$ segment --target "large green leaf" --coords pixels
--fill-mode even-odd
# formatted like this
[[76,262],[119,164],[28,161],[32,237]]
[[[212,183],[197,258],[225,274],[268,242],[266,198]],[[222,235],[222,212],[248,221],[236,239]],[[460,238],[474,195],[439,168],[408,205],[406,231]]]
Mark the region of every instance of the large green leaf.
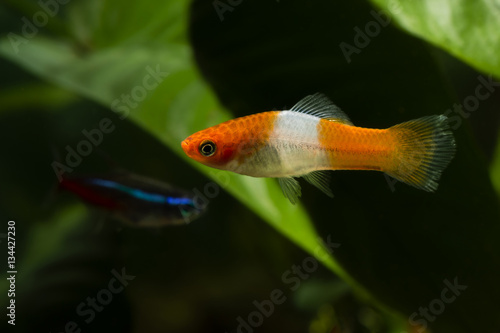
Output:
[[396,23],[409,32],[449,52],[458,58],[470,64],[481,71],[493,74],[500,78],[500,57],[498,53],[500,46],[500,18],[500,5],[497,1],[479,0],[428,0],[416,1],[394,0],[370,0],[387,11]]
[[[208,176],[250,208],[263,219],[300,246],[315,256],[344,279],[356,286],[356,282],[339,266],[331,256],[318,256],[318,248],[325,248],[303,206],[290,204],[274,180],[245,177],[211,169],[194,162],[187,158],[181,149],[180,142],[194,132],[232,118],[231,114],[219,104],[216,97],[200,76],[192,59],[191,50],[186,39],[186,26],[188,11],[188,1],[144,1],[131,6],[123,6],[119,0],[103,2],[95,1],[74,1],[67,8],[69,31],[73,37],[70,41],[62,38],[48,38],[39,34],[31,38],[26,38],[22,34],[10,35],[0,41],[0,54],[45,79],[101,103],[116,112],[119,116],[114,125],[119,126],[121,120],[130,119],[143,127],[176,153]],[[357,285],[357,292],[369,298],[367,292]],[[206,184],[201,184],[199,190],[203,191]]]

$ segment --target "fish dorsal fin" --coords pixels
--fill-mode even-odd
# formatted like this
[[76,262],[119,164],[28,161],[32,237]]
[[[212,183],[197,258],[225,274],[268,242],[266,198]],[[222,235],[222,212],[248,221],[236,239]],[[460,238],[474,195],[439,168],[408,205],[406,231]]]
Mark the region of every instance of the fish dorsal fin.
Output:
[[291,177],[287,177],[285,178],[278,178],[279,184],[282,190],[284,195],[289,199],[292,204],[295,204],[298,200],[298,199],[301,195],[301,188],[299,183],[295,178]]
[[328,196],[332,198],[334,197],[334,196],[329,185],[330,181],[330,173],[327,171],[314,171],[302,176],[305,180],[311,184],[316,187]]
[[328,97],[321,93],[315,93],[317,94],[307,96],[301,100],[290,109],[290,111],[299,112],[315,116],[326,119],[343,123],[349,125],[353,125],[353,124],[346,114],[328,98]]

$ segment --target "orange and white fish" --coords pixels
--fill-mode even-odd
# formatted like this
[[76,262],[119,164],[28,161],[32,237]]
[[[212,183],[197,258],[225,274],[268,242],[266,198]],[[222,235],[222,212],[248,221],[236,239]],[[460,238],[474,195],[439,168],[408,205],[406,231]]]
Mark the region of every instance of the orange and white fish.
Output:
[[445,115],[429,116],[402,123],[386,129],[368,129],[354,126],[345,113],[336,106],[323,94],[315,94],[304,98],[289,110],[264,112],[230,120],[191,135],[182,142],[182,148],[189,157],[205,165],[215,168],[255,177],[270,177],[277,178],[285,196],[294,204],[300,196],[301,189],[296,177],[302,177],[332,198],[327,170],[378,170],[414,187],[432,192],[436,190],[441,173],[451,161],[455,152],[455,142]]

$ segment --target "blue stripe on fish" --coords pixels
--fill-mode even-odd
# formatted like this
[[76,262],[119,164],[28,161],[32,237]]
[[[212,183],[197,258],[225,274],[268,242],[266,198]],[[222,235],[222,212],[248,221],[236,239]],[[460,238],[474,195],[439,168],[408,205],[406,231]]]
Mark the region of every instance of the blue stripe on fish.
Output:
[[133,197],[138,199],[156,203],[166,203],[173,206],[181,205],[185,205],[194,206],[194,201],[190,198],[166,196],[161,194],[154,193],[150,193],[142,190],[129,187],[121,184],[114,181],[96,178],[92,179],[88,179],[88,183],[95,185],[101,186],[114,189],[125,192]]

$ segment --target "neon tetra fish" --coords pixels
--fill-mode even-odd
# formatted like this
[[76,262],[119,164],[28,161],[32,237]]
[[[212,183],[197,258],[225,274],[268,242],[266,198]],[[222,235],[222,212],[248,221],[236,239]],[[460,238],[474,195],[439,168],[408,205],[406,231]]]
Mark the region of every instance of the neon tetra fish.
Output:
[[60,187],[76,194],[85,202],[109,212],[113,217],[130,226],[139,227],[157,227],[171,225],[185,224],[195,219],[203,213],[205,206],[197,202],[194,195],[188,192],[158,181],[145,177],[123,172],[118,172],[103,176],[93,177],[95,176],[66,177],[61,180]]
[[234,119],[198,132],[188,137],[182,143],[182,148],[189,157],[203,164],[215,168],[255,177],[276,177],[286,197],[294,204],[302,192],[296,177],[302,177],[329,196],[334,197],[328,185],[328,174],[325,170],[375,170],[384,172],[398,180],[420,189],[432,192],[436,190],[441,173],[451,161],[455,152],[455,142],[444,115],[430,116],[402,123],[386,129],[368,129],[354,126],[347,115],[322,94],[315,94],[304,98],[289,110],[265,112]]

